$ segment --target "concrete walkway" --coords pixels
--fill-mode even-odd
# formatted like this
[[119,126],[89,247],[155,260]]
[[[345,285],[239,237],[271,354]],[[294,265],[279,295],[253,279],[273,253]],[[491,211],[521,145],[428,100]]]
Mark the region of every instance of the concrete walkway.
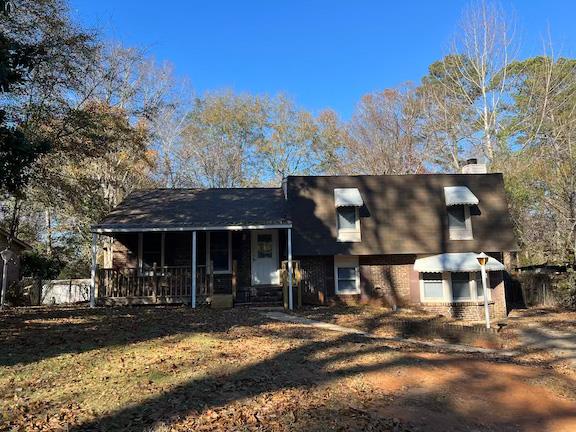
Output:
[[267,317],[274,320],[307,326],[308,327],[337,332],[345,334],[352,334],[380,341],[394,342],[398,342],[438,349],[446,350],[463,353],[472,353],[503,357],[512,357],[520,354],[514,351],[500,350],[481,348],[464,345],[425,341],[410,338],[388,337],[379,336],[356,329],[314,320],[278,311],[262,311],[261,313]]
[[520,330],[519,333],[523,342],[523,349],[530,351],[550,351],[560,360],[568,361],[574,367],[576,367],[576,334],[562,331],[554,330],[538,324],[534,324],[526,328]]

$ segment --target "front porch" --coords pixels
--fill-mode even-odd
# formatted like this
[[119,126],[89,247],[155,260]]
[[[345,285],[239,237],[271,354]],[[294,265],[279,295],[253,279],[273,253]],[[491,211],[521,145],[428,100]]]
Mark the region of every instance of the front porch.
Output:
[[[291,229],[287,227],[265,227],[253,228],[208,229],[188,231],[123,231],[94,233],[93,258],[101,266],[93,265],[93,304],[109,305],[148,304],[164,304],[177,303],[218,307],[228,307],[246,304],[283,305],[282,264],[286,272],[291,262]],[[292,307],[291,289],[288,296],[287,306]],[[102,254],[97,254],[97,245],[102,244]],[[291,278],[285,277],[285,281],[291,284]]]

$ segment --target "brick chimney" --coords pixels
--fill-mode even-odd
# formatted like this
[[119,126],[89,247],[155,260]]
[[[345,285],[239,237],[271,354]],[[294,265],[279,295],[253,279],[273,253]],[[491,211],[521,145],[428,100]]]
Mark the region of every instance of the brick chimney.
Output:
[[486,164],[479,164],[477,159],[475,158],[470,158],[472,159],[467,159],[463,166],[462,165],[461,172],[463,174],[486,174],[487,172],[487,168]]

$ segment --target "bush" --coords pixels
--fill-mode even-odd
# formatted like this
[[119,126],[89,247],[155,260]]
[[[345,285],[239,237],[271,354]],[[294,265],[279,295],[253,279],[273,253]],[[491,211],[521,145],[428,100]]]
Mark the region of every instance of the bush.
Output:
[[64,265],[58,257],[52,257],[37,251],[27,251],[22,255],[21,260],[22,275],[26,277],[31,277],[42,280],[56,278],[64,266]]
[[572,309],[576,309],[576,273],[571,269],[565,273],[558,274],[536,273],[522,273],[519,278],[522,288],[523,295],[526,306],[554,306]]
[[570,269],[567,273],[556,277],[553,280],[554,291],[560,306],[571,309],[576,309],[576,272]]

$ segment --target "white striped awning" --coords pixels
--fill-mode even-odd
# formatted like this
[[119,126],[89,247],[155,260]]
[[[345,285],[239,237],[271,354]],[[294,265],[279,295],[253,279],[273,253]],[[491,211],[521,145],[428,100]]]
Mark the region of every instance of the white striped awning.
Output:
[[477,197],[472,193],[468,187],[464,186],[452,186],[448,187],[444,187],[444,192],[445,196],[446,206],[463,205],[478,205],[479,201]]
[[357,188],[335,188],[334,190],[335,206],[338,207],[347,207],[345,206],[359,207],[363,206],[363,201],[360,193]]
[[[468,253],[445,253],[416,259],[414,266],[414,270],[423,273],[458,272],[475,272],[482,271],[477,259],[478,254],[471,252]],[[498,271],[505,270],[504,265],[493,257],[489,257],[486,266],[486,271]]]

